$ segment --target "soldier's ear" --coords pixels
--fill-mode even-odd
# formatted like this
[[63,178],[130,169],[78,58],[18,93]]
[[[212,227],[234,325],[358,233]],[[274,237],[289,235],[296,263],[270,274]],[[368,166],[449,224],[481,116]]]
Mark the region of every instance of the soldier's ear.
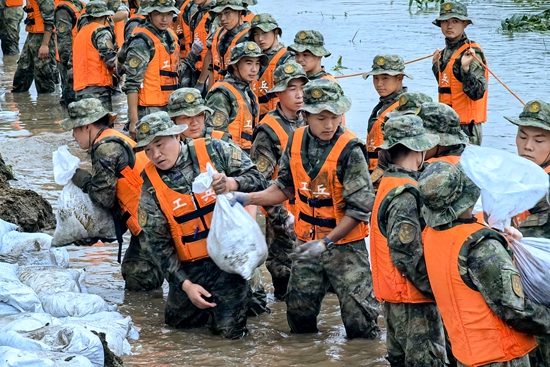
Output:
[[400,74],[396,77],[398,77],[398,81],[401,81],[399,82],[403,81],[404,77],[404,75],[402,74]]

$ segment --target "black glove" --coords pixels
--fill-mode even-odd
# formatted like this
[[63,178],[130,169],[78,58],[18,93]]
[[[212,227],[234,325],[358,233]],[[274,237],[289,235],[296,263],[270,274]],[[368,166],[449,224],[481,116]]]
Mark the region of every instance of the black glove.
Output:
[[91,174],[87,171],[83,169],[78,168],[73,176],[71,180],[74,184],[85,192],[87,192],[87,190],[86,189],[91,180]]

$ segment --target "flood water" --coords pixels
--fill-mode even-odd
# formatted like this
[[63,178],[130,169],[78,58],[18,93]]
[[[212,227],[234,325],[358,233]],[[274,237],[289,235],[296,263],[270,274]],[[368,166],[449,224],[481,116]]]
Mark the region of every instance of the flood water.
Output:
[[[125,293],[116,256],[116,245],[106,245],[99,247],[85,248],[69,247],[73,267],[86,269],[88,290],[118,305],[120,313],[132,317],[141,334],[140,340],[132,343],[134,355],[123,358],[126,366],[177,366],[181,365],[204,366],[301,366],[305,365],[332,366],[336,365],[369,366],[387,365],[383,357],[385,353],[384,341],[347,340],[339,315],[339,307],[335,295],[326,296],[319,318],[320,333],[315,335],[291,335],[287,326],[284,303],[273,302],[273,295],[269,294],[271,314],[248,319],[250,335],[242,340],[228,341],[213,336],[206,330],[174,330],[163,325],[163,300],[161,295],[133,294]],[[288,46],[296,32],[302,29],[316,29],[322,32],[332,56],[323,63],[330,71],[341,55],[344,74],[369,70],[374,56],[379,53],[398,53],[407,61],[433,53],[435,49],[444,47],[443,35],[431,22],[437,15],[437,11],[420,12],[408,10],[408,0],[317,0],[313,1],[279,0],[262,0],[253,10],[257,13],[270,11],[283,29],[283,40]],[[60,145],[68,144],[72,153],[85,160],[85,154],[57,124],[66,114],[59,104],[59,94],[37,96],[33,86],[30,93],[10,94],[11,84],[16,67],[17,57],[4,57],[0,62],[0,152],[7,163],[14,167],[18,180],[11,185],[37,190],[55,206],[61,188],[54,183],[51,155]],[[503,35],[497,32],[501,20],[516,12],[528,12],[534,9],[518,6],[511,1],[467,1],[474,24],[466,29],[468,36],[482,45],[487,56],[489,67],[525,102],[537,98],[550,101],[549,58],[550,36],[538,34]],[[506,121],[503,116],[517,116],[522,110],[522,104],[491,77],[489,92],[489,121],[485,124],[483,145],[514,151],[515,127]],[[365,136],[368,116],[379,99],[370,81],[356,77],[340,80],[341,85],[353,101],[353,107],[347,115],[347,125],[361,137]],[[414,76],[414,80],[405,79],[410,91],[421,91],[437,99],[437,85],[431,71],[431,62],[429,58],[407,66],[407,72]],[[120,125],[126,120],[125,98],[118,97],[114,102]],[[265,267],[263,271],[266,291],[273,292]],[[21,49],[26,36],[22,30]]]

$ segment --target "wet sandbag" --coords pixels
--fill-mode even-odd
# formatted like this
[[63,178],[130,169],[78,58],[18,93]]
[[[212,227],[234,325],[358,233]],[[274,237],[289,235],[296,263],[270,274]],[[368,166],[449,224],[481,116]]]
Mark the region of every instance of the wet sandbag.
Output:
[[20,331],[30,331],[38,329],[48,325],[59,323],[59,321],[50,315],[46,313],[39,313],[25,312],[11,315],[0,316],[0,332],[5,332],[10,330],[19,332]]
[[0,346],[7,346],[27,351],[42,351],[57,352],[80,355],[85,357],[91,362],[93,366],[100,367],[104,367],[104,353],[103,346],[98,336],[78,325],[49,325],[32,331],[24,332],[17,332],[12,330],[0,333]]
[[39,299],[41,300],[44,311],[55,317],[66,317],[70,316],[75,317],[80,317],[99,312],[106,311],[112,311],[117,307],[108,305],[102,297],[94,294],[67,292],[58,292],[56,293],[39,293]]
[[3,312],[10,312],[10,307],[20,312],[43,312],[42,305],[35,291],[31,288],[21,283],[17,275],[18,265],[14,264],[0,263],[0,302],[3,303],[2,308]]
[[11,231],[14,231],[18,229],[18,226],[15,224],[0,219],[0,250],[2,247],[2,239],[4,235],[5,234]]
[[86,357],[76,354],[59,353],[55,352],[22,350],[6,346],[0,346],[0,362],[3,367],[32,367],[36,366],[45,367],[93,367],[94,365]]
[[22,283],[32,288],[37,293],[47,293],[54,294],[60,292],[64,292],[87,293],[83,284],[84,278],[84,271],[79,269],[68,269],[56,267],[30,266],[21,267],[19,271],[19,278]]
[[4,302],[0,301],[0,316],[7,315],[17,314],[21,312],[21,311],[14,307]]
[[63,268],[68,268],[69,264],[69,256],[68,251],[64,248],[51,248],[47,250],[43,250],[35,252],[25,252],[17,254],[14,256],[12,255],[11,262],[15,262],[22,266],[55,266]]
[[50,249],[52,242],[52,236],[42,233],[30,233],[14,231],[11,231],[3,235],[2,240],[2,246],[0,249],[0,253],[8,253],[14,255],[27,252],[46,250]]
[[69,322],[75,320],[88,322],[105,321],[114,321],[123,320],[127,321],[129,326],[128,331],[126,337],[133,340],[139,340],[139,333],[137,329],[133,326],[133,322],[129,316],[125,317],[118,312],[114,311],[112,312],[100,312],[92,314],[77,318],[69,317],[58,319],[62,322]]

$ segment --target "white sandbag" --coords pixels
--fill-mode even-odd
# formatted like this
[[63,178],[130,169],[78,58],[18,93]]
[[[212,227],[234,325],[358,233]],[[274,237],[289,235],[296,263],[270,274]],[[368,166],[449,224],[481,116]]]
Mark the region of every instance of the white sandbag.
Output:
[[67,269],[56,267],[37,267],[30,266],[20,268],[19,278],[22,283],[32,288],[37,293],[49,293],[54,294],[58,292],[64,292],[87,293],[83,284],[84,278],[84,271],[80,269]]
[[12,264],[1,262],[0,263],[0,282],[14,282],[18,283],[20,282],[18,276],[18,264]]
[[16,308],[4,302],[0,301],[0,317],[6,315],[8,315],[17,314],[21,312]]
[[67,268],[69,267],[70,259],[69,254],[66,248],[52,248],[48,251],[50,251],[50,256],[52,257],[53,261],[58,267]]
[[60,322],[50,315],[46,313],[35,313],[25,312],[12,315],[8,315],[0,317],[0,332],[5,332],[10,330],[19,332],[20,331],[30,331],[38,329],[48,325],[52,325]]
[[19,282],[0,282],[0,302],[3,302],[13,307],[21,312],[43,312],[42,304],[34,290],[30,287]]
[[202,193],[210,189],[213,179],[213,175],[218,172],[212,167],[212,165],[208,162],[206,166],[206,171],[200,174],[196,177],[192,183],[192,191],[195,193]]
[[218,195],[213,214],[210,231],[207,238],[207,249],[210,256],[215,263],[223,270],[229,273],[239,274],[246,280],[250,279],[254,270],[264,262],[267,256],[267,247],[265,239],[259,226],[255,220],[247,213],[240,203],[237,203],[233,206],[230,205],[227,195]]
[[113,311],[111,312],[100,312],[92,314],[77,318],[71,317],[66,317],[58,319],[62,322],[82,321],[87,322],[114,321],[124,320],[128,323],[129,327],[126,337],[133,340],[139,340],[139,332],[133,323],[131,318],[129,316],[125,317],[118,312]]
[[113,219],[111,214],[105,210],[92,203],[90,197],[79,188],[72,183],[71,179],[78,166],[79,160],[68,152],[66,146],[61,146],[53,155],[54,177],[56,182],[64,187],[58,199],[58,209],[56,213],[56,228],[53,237],[52,246],[62,246],[71,244],[76,241],[94,237],[111,239],[116,237]]
[[43,250],[35,252],[25,252],[18,254],[14,257],[17,263],[22,266],[56,266],[66,268],[69,266],[69,255],[66,248],[51,248],[47,250]]
[[4,367],[78,367],[92,367],[94,366],[86,357],[72,353],[73,354],[41,351],[34,351],[22,350],[6,346],[0,346],[0,365]]
[[18,226],[15,224],[0,219],[0,250],[2,247],[2,238],[4,235],[5,234],[11,231],[14,231],[18,229]]
[[80,317],[99,312],[112,310],[116,309],[116,306],[109,306],[102,297],[94,294],[88,294],[69,292],[58,292],[56,293],[39,293],[39,299],[41,300],[44,311],[55,317],[66,317],[70,316],[75,317]]
[[7,253],[15,255],[25,252],[32,252],[36,251],[47,250],[51,247],[52,241],[52,236],[42,233],[30,233],[14,231],[11,231],[3,235],[2,242],[2,246],[0,249],[0,253]]
[[96,367],[104,367],[104,352],[102,344],[98,336],[78,325],[49,325],[33,331],[25,332],[8,331],[0,333],[0,346],[7,346],[29,351],[43,351],[58,352],[81,355],[87,358]]

